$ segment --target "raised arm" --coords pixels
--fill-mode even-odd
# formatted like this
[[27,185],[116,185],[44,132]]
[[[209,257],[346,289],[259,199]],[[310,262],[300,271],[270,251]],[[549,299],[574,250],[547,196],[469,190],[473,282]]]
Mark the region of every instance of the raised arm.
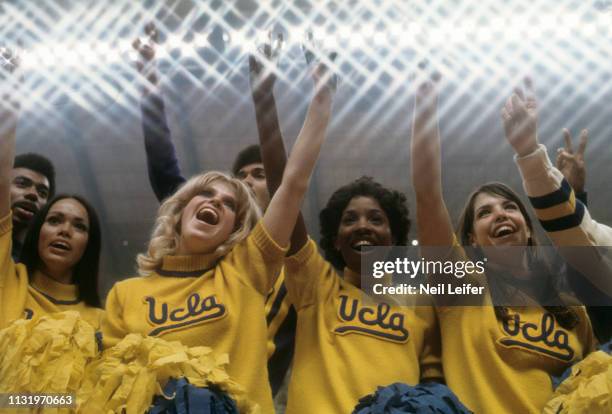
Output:
[[138,70],[146,81],[141,101],[142,121],[142,126],[145,143],[149,181],[156,196],[160,202],[164,199],[173,194],[176,190],[185,180],[181,173],[171,135],[166,119],[164,102],[158,87],[158,75],[156,67],[155,50],[158,34],[156,27],[151,23],[144,28],[149,40],[145,44],[138,39],[133,42],[133,47],[139,52],[139,58],[136,64]]
[[[276,104],[273,92],[276,76],[271,66],[277,57],[282,45],[282,35],[279,36],[274,43],[271,38],[269,43],[264,45],[260,50],[249,56],[250,82],[252,97],[254,104],[262,158],[265,172],[268,191],[271,197],[273,196],[281,184],[284,170],[287,161],[286,152],[281,132]],[[307,230],[301,213],[299,213],[291,238],[291,244],[287,255],[291,255],[297,252],[307,241]]]
[[[545,147],[539,143],[537,135],[537,109],[533,87],[530,81],[526,79],[526,95],[519,90],[510,97],[502,111],[502,115],[507,139],[516,152],[516,161],[522,175],[524,187],[539,220],[553,242],[559,246],[612,246],[612,228],[596,222],[591,217],[583,204],[576,200],[574,190],[562,172],[553,166],[549,158]],[[580,152],[584,152],[587,136],[584,132]]]
[[612,246],[612,228],[594,221],[585,206],[577,200],[573,189],[560,171],[552,165],[545,147],[538,142],[537,131],[537,106],[531,82],[526,80],[526,94],[519,89],[509,98],[502,112],[506,138],[516,153],[515,159],[522,175],[524,187],[537,217],[553,243],[560,248],[560,252],[569,264],[586,276],[594,285],[607,295],[612,295],[612,258],[608,251],[564,248],[578,246]]
[[[10,84],[12,79],[11,73],[14,68],[11,62],[12,57],[6,51],[0,55],[0,187],[0,328],[6,327],[7,323],[17,317],[21,317],[19,306],[15,307],[14,303],[25,303],[25,296],[21,295],[21,299],[13,297],[15,292],[25,292],[25,289],[19,290],[27,281],[27,277],[17,278],[15,271],[15,264],[12,258],[12,221],[9,215],[11,210],[10,203],[10,191],[12,171],[14,159],[16,130],[19,104],[14,98],[18,97],[18,93],[13,91]],[[6,306],[12,303],[14,306]],[[7,298],[7,294],[12,296]]]
[[331,112],[332,99],[334,91],[329,81],[331,74],[323,63],[317,65],[313,73],[313,77],[315,81],[315,94],[312,100],[303,126],[295,143],[285,167],[281,183],[273,197],[263,217],[263,224],[274,240],[284,247],[289,243],[291,234],[296,222],[303,199],[308,187],[309,181],[326,134]]
[[4,92],[0,104],[0,218],[7,216],[10,211],[10,188],[15,149],[15,139],[19,105],[8,84],[14,70],[17,64],[14,56],[6,49],[0,56],[0,79],[5,78],[0,89]]
[[419,245],[424,246],[452,246],[454,238],[453,226],[443,197],[441,175],[441,147],[438,123],[437,102],[438,98],[436,86],[433,82],[427,81],[420,85],[416,93],[411,148],[411,171],[413,187],[416,195],[416,210]]

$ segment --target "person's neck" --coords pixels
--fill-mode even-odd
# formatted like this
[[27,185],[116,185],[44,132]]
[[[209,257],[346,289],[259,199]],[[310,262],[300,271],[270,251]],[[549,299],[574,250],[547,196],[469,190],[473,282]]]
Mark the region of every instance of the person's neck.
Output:
[[16,226],[14,223],[12,236],[14,241],[18,242],[21,246],[24,243],[27,232],[27,226],[21,226],[23,225]]
[[344,280],[355,286],[359,288],[361,288],[361,276],[360,272],[356,272],[348,267],[346,267],[343,274]]
[[41,276],[54,280],[56,282],[63,284],[73,284],[72,277],[72,271],[60,272],[53,272],[46,269],[38,269],[34,272],[37,273]]

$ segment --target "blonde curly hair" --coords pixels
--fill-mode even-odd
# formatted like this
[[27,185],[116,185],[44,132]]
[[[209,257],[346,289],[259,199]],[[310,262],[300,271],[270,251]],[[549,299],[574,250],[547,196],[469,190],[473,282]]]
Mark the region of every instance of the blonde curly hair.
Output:
[[236,224],[235,228],[226,241],[217,247],[213,254],[218,259],[225,255],[238,243],[247,237],[258,221],[261,216],[261,211],[248,187],[241,181],[221,172],[212,171],[192,178],[180,187],[175,194],[164,201],[159,209],[147,251],[137,256],[137,266],[139,275],[148,275],[161,267],[164,256],[176,254],[180,238],[182,212],[192,198],[211,186],[215,182],[219,181],[227,185],[234,190],[236,199]]

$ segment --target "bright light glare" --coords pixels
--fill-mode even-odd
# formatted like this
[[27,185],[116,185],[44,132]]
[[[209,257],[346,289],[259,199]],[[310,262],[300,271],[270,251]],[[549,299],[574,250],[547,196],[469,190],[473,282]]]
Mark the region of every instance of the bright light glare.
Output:
[[[434,8],[429,0],[373,2],[369,0],[356,0],[349,5],[330,8],[325,1],[304,0],[307,10],[295,2],[255,2],[253,14],[245,15],[240,1],[218,10],[208,2],[191,2],[184,21],[163,18],[154,20],[158,31],[164,35],[155,49],[161,70],[175,72],[185,66],[206,72],[209,80],[228,86],[227,74],[242,73],[237,65],[244,65],[246,55],[268,39],[269,28],[283,28],[285,41],[282,57],[294,75],[304,62],[299,49],[310,29],[322,52],[336,51],[342,64],[344,81],[351,86],[354,75],[366,79],[371,86],[374,78],[385,77],[393,85],[403,84],[420,59],[438,55],[442,58],[431,59],[449,82],[469,80],[493,88],[503,79],[513,79],[520,68],[543,66],[550,71],[548,77],[596,79],[604,75],[610,63],[604,58],[612,53],[612,43],[609,38],[610,14],[597,10],[588,2],[571,9],[563,7],[553,0],[517,0],[492,4],[468,0],[460,8],[452,2],[439,2]],[[78,73],[93,84],[102,84],[125,93],[135,93],[134,88],[122,87],[123,78],[119,77],[112,82],[91,70],[91,65],[120,65],[128,72],[134,70],[130,62],[137,57],[132,48],[132,40],[138,38],[143,44],[149,41],[142,31],[152,16],[167,16],[176,12],[161,2],[152,11],[139,2],[120,0],[91,10],[91,17],[80,7],[78,13],[69,13],[80,2],[67,0],[67,10],[53,27],[40,29],[40,21],[49,21],[49,11],[33,2],[24,2],[8,7],[1,17],[0,36],[11,38],[11,21],[23,22],[22,40],[27,50],[21,66],[28,71],[44,77],[58,76],[63,71]],[[583,64],[575,65],[575,51],[580,52]],[[208,16],[202,27],[198,16]],[[376,62],[376,73],[371,73],[373,67],[367,62]],[[237,20],[227,20],[229,15],[242,16]],[[589,73],[577,73],[587,67],[591,68]],[[296,83],[300,80],[287,77],[286,81]],[[34,96],[46,96],[42,90]],[[59,82],[50,82],[56,89]]]

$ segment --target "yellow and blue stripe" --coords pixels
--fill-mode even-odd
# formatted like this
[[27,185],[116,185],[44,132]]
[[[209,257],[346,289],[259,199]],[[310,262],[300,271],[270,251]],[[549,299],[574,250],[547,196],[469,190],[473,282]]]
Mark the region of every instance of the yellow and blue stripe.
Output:
[[542,196],[534,197],[528,197],[544,230],[548,232],[554,232],[566,230],[580,226],[584,216],[585,208],[583,203],[577,199],[573,190],[567,181],[563,179],[560,188],[553,192]]

